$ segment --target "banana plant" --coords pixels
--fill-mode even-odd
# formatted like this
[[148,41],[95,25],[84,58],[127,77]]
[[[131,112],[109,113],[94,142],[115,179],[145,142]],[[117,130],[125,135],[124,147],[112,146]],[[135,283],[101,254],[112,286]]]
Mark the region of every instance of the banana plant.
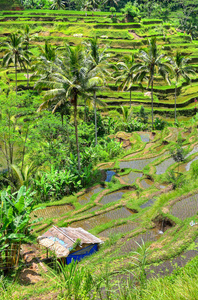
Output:
[[1,196],[0,221],[0,238],[1,236],[0,248],[5,251],[1,253],[0,261],[4,260],[7,268],[12,268],[13,266],[18,264],[19,259],[19,255],[21,243],[29,240],[30,239],[30,215],[33,210],[34,202],[33,197],[34,193],[30,191],[30,189],[27,190],[25,186],[23,186],[16,192],[12,194],[10,188],[6,191],[2,191]]

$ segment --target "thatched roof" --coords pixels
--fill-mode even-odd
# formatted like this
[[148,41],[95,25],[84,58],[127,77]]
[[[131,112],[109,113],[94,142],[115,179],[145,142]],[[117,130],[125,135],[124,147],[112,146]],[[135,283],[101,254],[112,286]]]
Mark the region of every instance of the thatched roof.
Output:
[[39,244],[55,252],[56,256],[59,257],[67,257],[72,249],[77,239],[80,239],[81,243],[81,247],[84,244],[99,244],[103,242],[101,240],[90,233],[81,228],[61,227],[61,228],[53,226],[53,227],[46,232],[41,236],[38,237],[37,240]]

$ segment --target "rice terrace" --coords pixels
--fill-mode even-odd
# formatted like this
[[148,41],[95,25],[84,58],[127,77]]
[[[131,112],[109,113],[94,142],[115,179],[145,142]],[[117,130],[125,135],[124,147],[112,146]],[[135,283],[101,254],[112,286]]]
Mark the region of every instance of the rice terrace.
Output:
[[153,0],[0,0],[0,202],[0,300],[35,300],[64,299],[86,300],[91,299],[152,300],[198,300],[198,49],[198,0]]

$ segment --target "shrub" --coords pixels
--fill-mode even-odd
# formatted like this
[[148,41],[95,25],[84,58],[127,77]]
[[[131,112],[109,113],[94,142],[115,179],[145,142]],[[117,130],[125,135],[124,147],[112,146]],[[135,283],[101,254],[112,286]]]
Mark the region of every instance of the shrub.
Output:
[[124,15],[128,18],[126,19],[130,19],[134,20],[134,18],[139,16],[139,11],[138,7],[134,6],[130,0],[129,3],[128,1],[123,9],[121,9],[121,10],[123,14],[126,14]]
[[154,121],[154,129],[159,130],[163,130],[167,124],[165,121],[157,117]]
[[116,8],[114,7],[110,7],[110,11],[111,13],[115,13],[116,12]]

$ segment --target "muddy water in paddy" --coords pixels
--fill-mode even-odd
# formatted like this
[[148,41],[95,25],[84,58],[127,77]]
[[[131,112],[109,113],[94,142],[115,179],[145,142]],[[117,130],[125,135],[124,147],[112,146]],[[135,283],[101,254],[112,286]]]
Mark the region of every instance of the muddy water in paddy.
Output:
[[186,156],[186,158],[193,154],[198,153],[198,146],[196,145]]
[[171,156],[170,158],[166,159],[161,163],[158,165],[156,165],[156,174],[159,175],[165,173],[168,167],[169,167],[176,162],[174,160]]
[[88,192],[78,197],[78,200],[81,205],[83,205],[89,202],[92,195],[93,195],[103,190],[103,188],[102,187],[98,187],[96,188],[95,188]]
[[134,169],[141,170],[148,164],[152,162],[158,158],[159,157],[155,157],[151,158],[143,159],[128,161],[121,161],[120,163],[120,167],[121,169],[128,168]]
[[126,189],[125,191],[121,190],[120,191],[114,192],[104,196],[100,202],[103,204],[106,204],[112,202],[117,201],[121,199],[123,194],[126,193]]
[[198,156],[196,157],[191,161],[186,164],[185,169],[187,171],[191,170],[190,169],[190,167],[192,163],[193,162],[197,160],[198,160]]
[[144,142],[149,142],[150,140],[150,133],[143,133],[141,134],[140,135],[141,141]]
[[35,218],[34,215],[35,215],[40,218],[41,217],[43,217],[43,219],[52,218],[60,217],[61,215],[65,214],[69,211],[73,210],[73,207],[71,205],[65,204],[66,205],[53,206],[47,207],[43,209],[39,210],[36,211],[31,214],[33,219]]
[[156,230],[148,230],[148,231],[133,238],[132,238],[125,242],[126,243],[122,246],[121,247],[119,252],[118,255],[123,255],[128,253],[132,251],[136,251],[138,247],[137,243],[141,245],[142,243],[142,239],[144,242],[145,243],[149,241],[153,241],[151,242],[157,241],[157,240],[160,236]]
[[141,186],[145,189],[147,189],[151,187],[154,183],[154,182],[148,179],[143,179],[141,182]]
[[98,234],[103,237],[108,237],[110,235],[120,233],[124,233],[129,232],[135,229],[138,225],[139,224],[133,223],[128,224],[130,223],[126,224],[124,224],[110,228],[103,231]]
[[153,203],[157,200],[153,198],[153,199],[148,200],[148,201],[140,206],[140,208],[143,208],[141,209],[152,206],[153,204]]
[[142,173],[132,172],[131,172],[128,174],[120,177],[126,182],[126,183],[131,184],[135,182],[137,178],[142,177]]
[[75,222],[70,225],[73,227],[81,227],[86,230],[89,230],[97,226],[108,222],[114,220],[122,218],[126,218],[130,216],[131,216],[132,212],[131,212],[127,209],[125,207],[121,207],[121,208],[116,209],[102,214],[97,216],[92,217],[88,219]]
[[197,215],[198,207],[198,194],[191,196],[180,201],[179,201],[175,204],[173,206],[171,210],[171,213],[175,216],[183,220],[187,219],[185,218],[193,217],[196,213]]
[[163,145],[159,145],[161,146],[157,146],[157,147],[153,149],[156,150],[158,152],[162,152],[160,151],[164,150],[165,146]]
[[97,205],[95,206],[94,206],[89,209],[83,211],[76,214],[78,217],[81,216],[86,215],[95,211],[99,210],[99,209],[102,207]]
[[197,256],[198,254],[198,238],[197,238],[194,243],[195,243],[195,249],[193,250],[189,250],[185,251],[181,254],[175,258],[167,260],[160,264],[156,266],[157,265],[152,265],[146,269],[147,278],[159,277],[160,276],[165,276],[172,273],[173,271],[179,267],[182,267],[193,258]]

